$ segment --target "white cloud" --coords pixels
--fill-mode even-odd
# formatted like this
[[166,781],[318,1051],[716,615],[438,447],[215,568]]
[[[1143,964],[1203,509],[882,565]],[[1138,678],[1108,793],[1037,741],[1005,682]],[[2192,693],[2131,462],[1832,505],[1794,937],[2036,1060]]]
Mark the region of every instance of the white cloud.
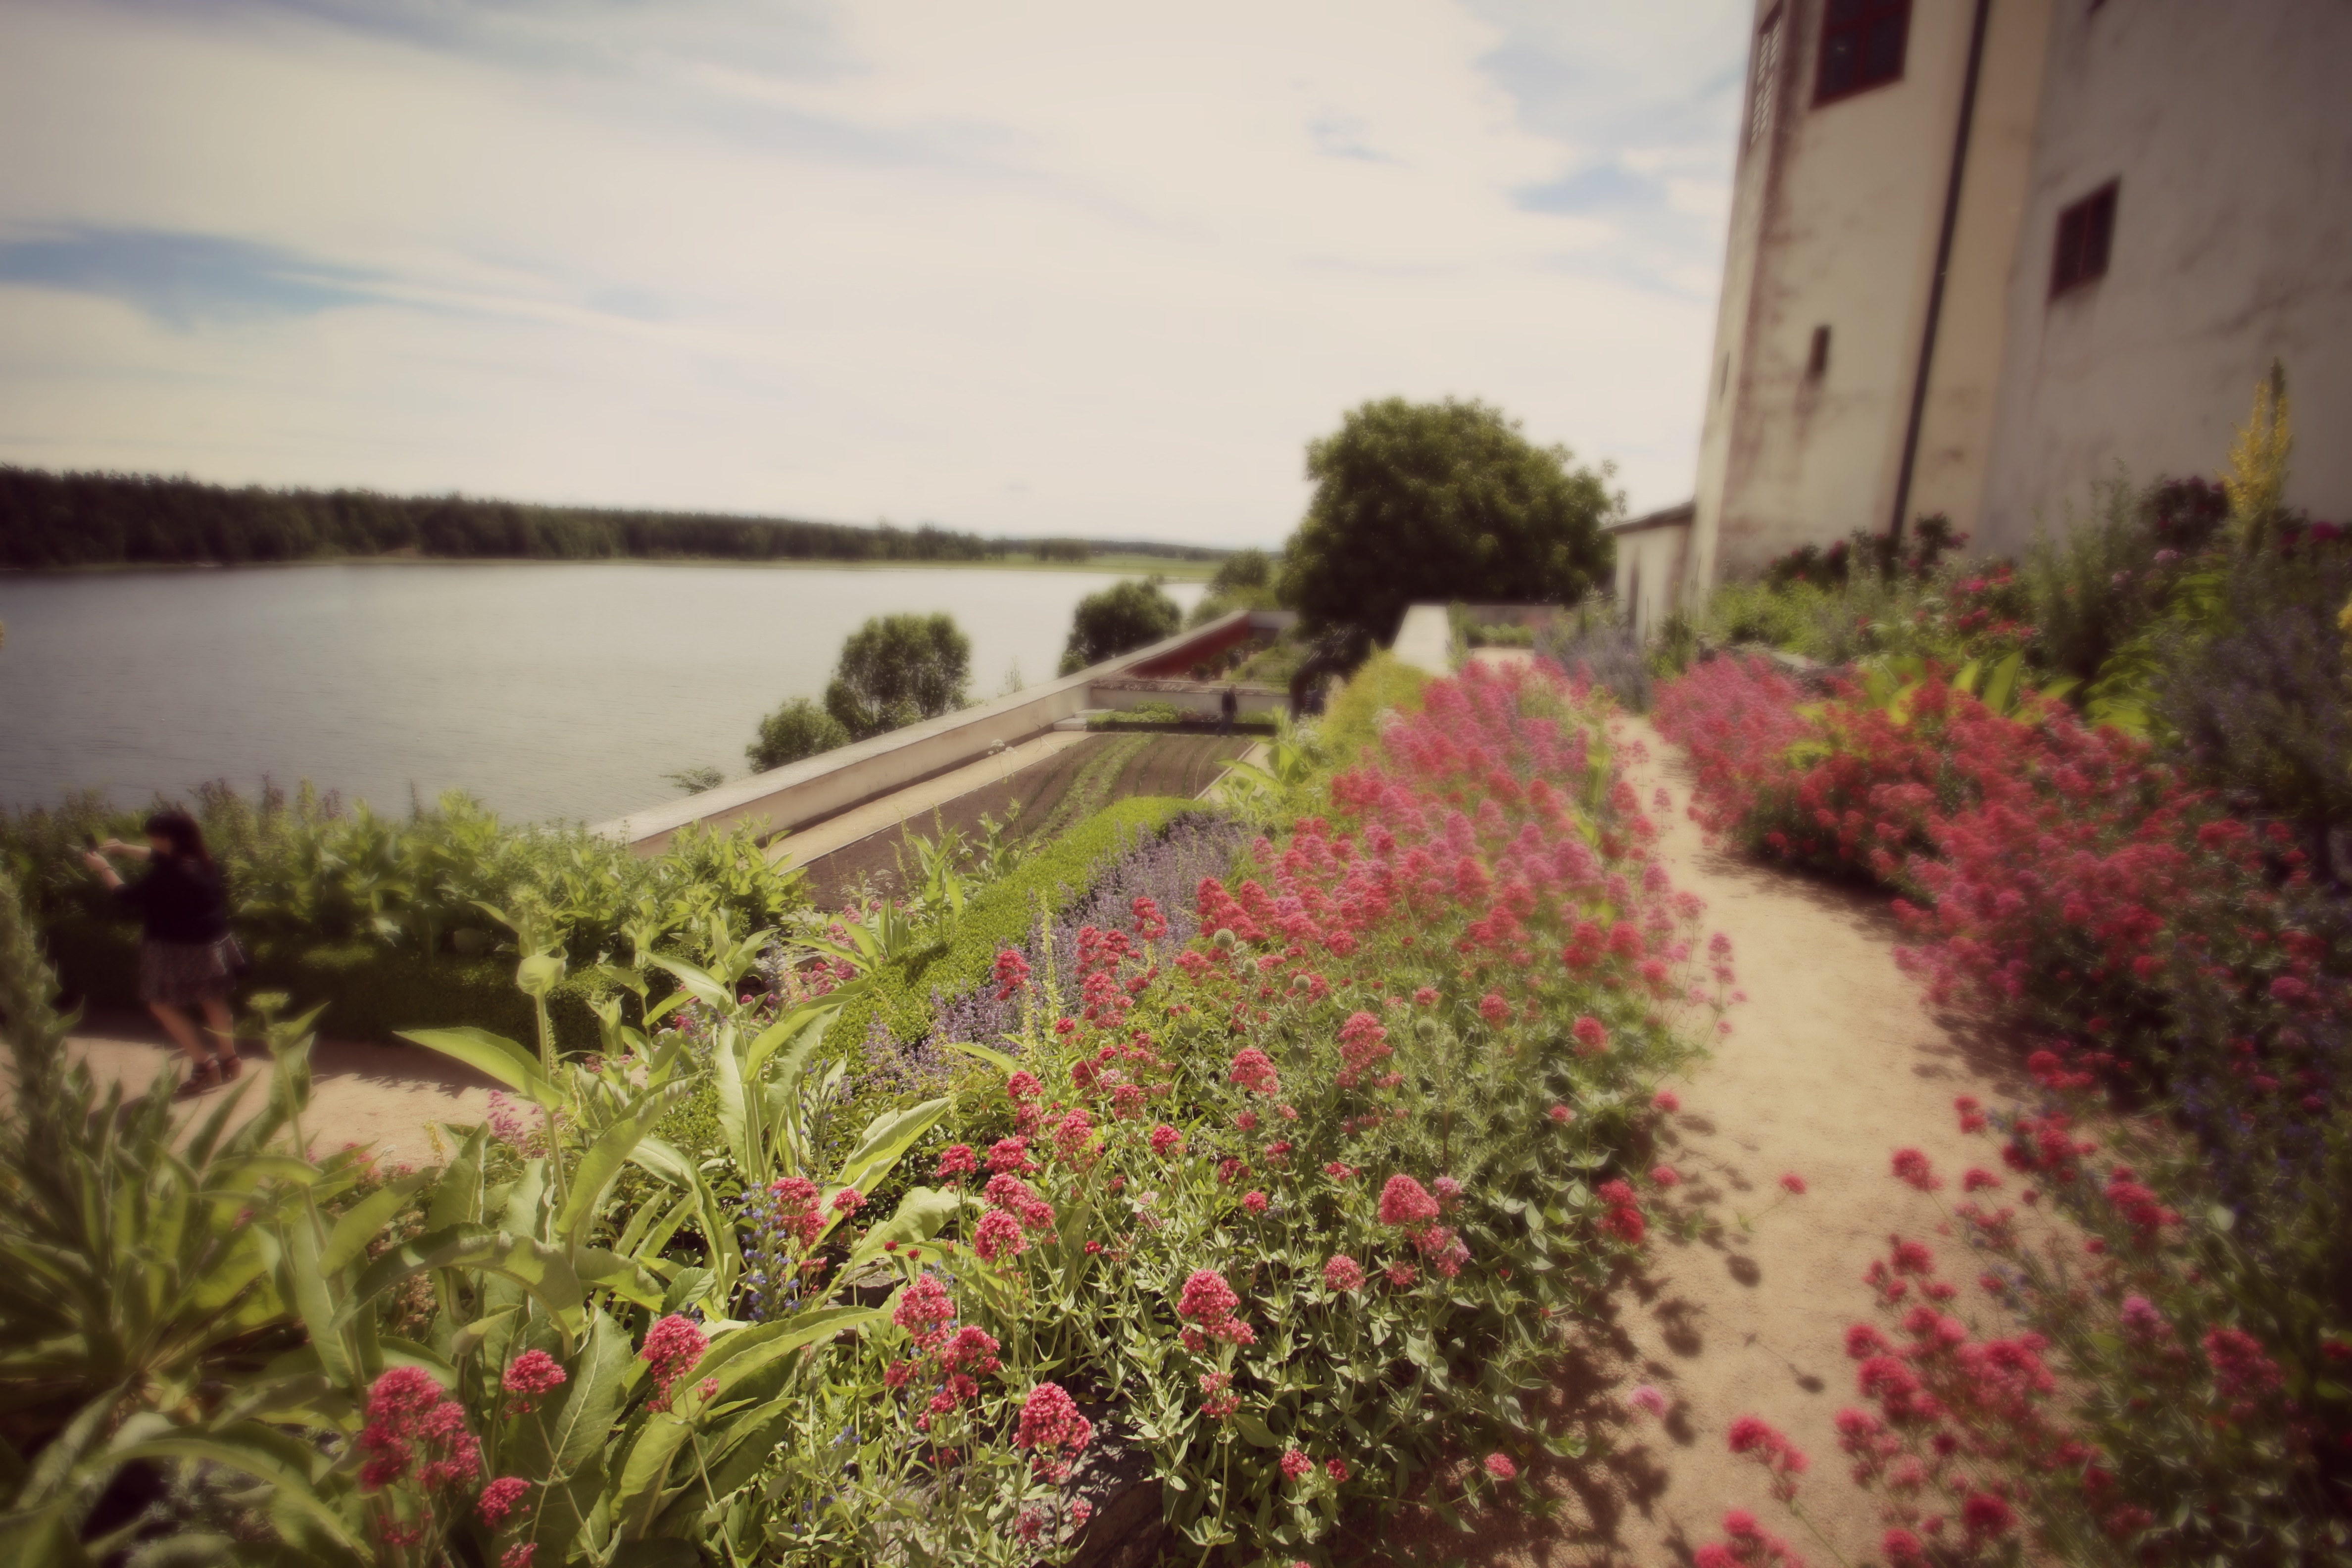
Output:
[[[1745,8],[1729,0],[1681,8],[1337,0],[1143,9],[1033,0],[975,7],[902,0],[784,12],[737,4],[383,7],[312,4],[166,8],[16,5],[0,13],[0,143],[37,150],[0,174],[0,461],[185,470],[206,478],[474,493],[1235,542],[1278,539],[1302,504],[1301,447],[1367,396],[1483,395],[1589,459],[1613,458],[1636,507],[1687,494],[1712,315]],[[180,255],[206,257],[234,309],[163,313],[128,284]],[[271,280],[361,278],[352,297],[268,310]],[[58,267],[92,256],[78,291]],[[220,271],[255,257],[258,280]]]

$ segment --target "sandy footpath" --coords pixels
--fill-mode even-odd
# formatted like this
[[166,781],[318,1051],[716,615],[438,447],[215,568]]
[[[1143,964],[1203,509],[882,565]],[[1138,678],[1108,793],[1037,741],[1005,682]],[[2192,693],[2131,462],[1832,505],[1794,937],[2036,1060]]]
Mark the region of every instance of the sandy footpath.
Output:
[[[313,1095],[303,1122],[314,1152],[325,1154],[349,1143],[373,1144],[389,1162],[421,1165],[437,1163],[426,1127],[431,1122],[477,1123],[485,1119],[495,1080],[425,1048],[322,1040],[312,1050]],[[85,1018],[68,1048],[90,1066],[101,1086],[121,1081],[129,1094],[142,1092],[164,1066],[184,1059],[152,1021],[137,1014],[109,1012]],[[237,1084],[180,1103],[174,1113],[184,1121],[209,1113],[223,1097],[241,1088],[240,1117],[266,1103],[268,1062],[258,1045],[246,1044],[244,1072]]]
[[[1530,1472],[1555,1512],[1488,1524],[1473,1536],[1409,1531],[1423,1552],[1488,1566],[1687,1563],[1697,1546],[1718,1539],[1724,1510],[1745,1507],[1815,1564],[1835,1560],[1771,1496],[1764,1471],[1728,1452],[1725,1435],[1736,1417],[1754,1413],[1789,1435],[1812,1461],[1798,1501],[1850,1563],[1874,1560],[1882,1527],[1873,1502],[1848,1481],[1832,1420],[1840,1407],[1861,1403],[1841,1339],[1848,1323],[1877,1320],[1862,1276],[1896,1229],[1935,1245],[1948,1274],[1974,1277],[1964,1245],[1937,1237],[1940,1204],[1891,1178],[1891,1152],[1916,1145],[1948,1177],[1988,1158],[1986,1144],[1958,1132],[1951,1101],[1964,1092],[1992,1101],[2017,1088],[1997,1058],[1937,1023],[1893,959],[1899,931],[1883,900],[1774,870],[1707,847],[1686,813],[1690,787],[1679,753],[1638,720],[1624,733],[1649,753],[1629,771],[1662,831],[1662,854],[1676,885],[1706,900],[1706,929],[1728,934],[1745,1004],[1731,1010],[1732,1031],[1682,1082],[1658,1152],[1686,1181],[1667,1203],[1654,1202],[1646,1265],[1627,1279],[1554,1394],[1554,1411],[1604,1436],[1588,1458]],[[1664,1422],[1622,1411],[1623,1386],[1651,1383],[1673,1403]],[[1712,1219],[1711,1235],[1677,1240],[1674,1211]],[[1809,1192],[1780,1200],[1780,1176],[1793,1172]],[[1672,799],[1664,812],[1651,804],[1661,786]]]

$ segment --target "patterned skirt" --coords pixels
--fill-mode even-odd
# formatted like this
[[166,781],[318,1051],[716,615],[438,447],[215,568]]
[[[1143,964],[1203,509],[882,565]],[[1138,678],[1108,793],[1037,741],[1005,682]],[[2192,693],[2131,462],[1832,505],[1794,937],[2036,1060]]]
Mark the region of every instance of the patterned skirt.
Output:
[[215,942],[194,944],[143,940],[140,951],[140,994],[142,1002],[182,1007],[229,997],[233,972],[234,939],[225,937]]

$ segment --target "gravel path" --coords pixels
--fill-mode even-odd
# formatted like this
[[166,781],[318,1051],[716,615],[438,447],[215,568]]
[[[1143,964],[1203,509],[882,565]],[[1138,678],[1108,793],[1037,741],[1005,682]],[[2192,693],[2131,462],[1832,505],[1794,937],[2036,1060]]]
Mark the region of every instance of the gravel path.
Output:
[[[1732,1033],[1675,1088],[1683,1109],[1668,1119],[1658,1152],[1685,1178],[1671,1202],[1651,1202],[1651,1245],[1554,1392],[1554,1409],[1601,1438],[1584,1461],[1545,1465],[1533,1479],[1558,1508],[1550,1518],[1487,1519],[1472,1537],[1413,1529],[1416,1545],[1481,1566],[1688,1563],[1696,1547],[1719,1538],[1723,1511],[1744,1507],[1817,1565],[1833,1560],[1771,1496],[1764,1471],[1728,1452],[1725,1435],[1735,1418],[1753,1413],[1790,1436],[1812,1461],[1798,1500],[1849,1563],[1874,1560],[1881,1526],[1872,1501],[1848,1482],[1832,1421],[1840,1407],[1859,1403],[1842,1341],[1847,1324],[1876,1319],[1862,1276],[1895,1230],[1937,1243],[1941,1207],[1891,1178],[1891,1152],[1916,1145],[1948,1175],[1987,1159],[1984,1144],[1958,1131],[1951,1100],[1962,1093],[1994,1101],[2017,1089],[1997,1053],[1937,1023],[1894,962],[1898,929],[1883,899],[1791,876],[1708,847],[1685,813],[1690,787],[1677,751],[1636,720],[1622,733],[1648,753],[1629,769],[1646,805],[1663,786],[1672,806],[1651,811],[1675,884],[1706,900],[1706,927],[1729,935],[1746,1002],[1731,1011]],[[1665,1421],[1627,1415],[1617,1401],[1627,1383],[1651,1383],[1673,1403]],[[1679,1239],[1675,1214],[1710,1222],[1698,1239]],[[1783,1172],[1801,1175],[1809,1192],[1780,1201]],[[1937,1251],[1961,1278],[1965,1248],[1956,1241]]]

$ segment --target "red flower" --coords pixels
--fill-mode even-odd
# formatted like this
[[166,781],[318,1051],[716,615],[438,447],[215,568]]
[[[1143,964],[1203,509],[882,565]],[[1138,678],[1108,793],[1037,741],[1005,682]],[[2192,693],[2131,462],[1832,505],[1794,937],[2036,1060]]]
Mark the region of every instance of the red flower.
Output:
[[1171,1126],[1162,1124],[1154,1128],[1150,1137],[1150,1146],[1154,1153],[1164,1157],[1181,1151],[1184,1143],[1183,1135]]
[[1780,1184],[1792,1195],[1804,1195],[1809,1189],[1804,1178],[1794,1173],[1784,1173],[1780,1179]]
[[1287,1480],[1297,1481],[1312,1474],[1315,1467],[1302,1450],[1294,1447],[1286,1450],[1279,1462],[1281,1472]]
[[709,1340],[692,1321],[681,1315],[672,1313],[657,1321],[649,1330],[639,1357],[649,1363],[652,1380],[659,1390],[649,1406],[656,1411],[668,1409],[675,1385],[689,1374],[708,1348]]
[[1203,1268],[1190,1275],[1181,1289],[1177,1310],[1180,1318],[1210,1325],[1222,1322],[1231,1317],[1240,1300],[1220,1272]]
[[1032,1465],[1039,1478],[1058,1484],[1068,1478],[1072,1461],[1087,1446],[1092,1436],[1092,1425],[1078,1412],[1076,1403],[1061,1385],[1050,1382],[1035,1384],[1024,1401],[1015,1436],[1016,1446],[1033,1452]]
[[1028,1248],[1027,1236],[1017,1215],[1004,1209],[992,1209],[982,1217],[972,1235],[972,1250],[984,1263],[1017,1257]]
[[1516,1479],[1518,1472],[1516,1465],[1507,1455],[1498,1452],[1489,1454],[1482,1463],[1488,1475],[1499,1482],[1507,1482]]
[[998,1001],[1008,1000],[1024,986],[1031,975],[1031,967],[1024,956],[1015,950],[1006,949],[1000,952],[995,962],[994,975],[998,988],[996,994]]
[[1334,1291],[1351,1292],[1360,1288],[1365,1280],[1364,1271],[1357,1261],[1346,1254],[1336,1254],[1327,1261],[1322,1276],[1327,1287]]
[[496,1530],[520,1502],[531,1484],[522,1478],[508,1477],[492,1480],[483,1489],[477,1504],[478,1512],[486,1524]]
[[1922,1192],[1931,1192],[1942,1186],[1941,1179],[1934,1174],[1927,1156],[1916,1148],[1906,1148],[1895,1152],[1892,1162],[1894,1173],[1906,1184]]
[[1401,1226],[1421,1225],[1438,1217],[1440,1205],[1420,1183],[1408,1175],[1400,1173],[1390,1177],[1382,1189],[1378,1213],[1381,1224]]
[[1244,1089],[1270,1096],[1277,1096],[1281,1091],[1279,1079],[1271,1058],[1262,1050],[1253,1047],[1238,1052],[1233,1060],[1228,1081]]

